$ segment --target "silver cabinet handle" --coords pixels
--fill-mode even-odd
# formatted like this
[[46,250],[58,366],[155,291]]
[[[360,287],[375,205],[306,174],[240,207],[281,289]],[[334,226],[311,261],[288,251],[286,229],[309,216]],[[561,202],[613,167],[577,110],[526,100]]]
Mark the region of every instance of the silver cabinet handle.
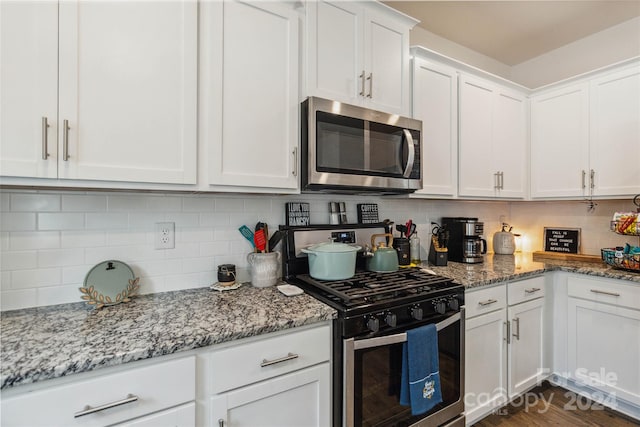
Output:
[[606,295],[619,297],[620,295],[620,294],[612,292],[603,291],[595,289],[594,289],[589,290],[593,293]]
[[496,299],[491,299],[484,301],[480,301],[478,304],[482,306],[487,306],[495,303],[498,302]]
[[530,294],[537,292],[541,290],[541,288],[528,288],[530,289],[525,289],[525,293]]
[[46,161],[49,156],[48,151],[48,129],[50,126],[48,125],[48,121],[47,117],[42,117],[42,159]]
[[69,157],[69,151],[68,153],[69,143],[69,121],[65,119],[63,122],[63,161],[68,161]]
[[371,72],[367,78],[368,81],[369,79],[369,93],[367,96],[368,98],[372,98],[373,77]]
[[515,326],[515,332],[513,333],[513,337],[515,337],[518,341],[519,339],[519,318],[516,318],[512,320]]
[[298,156],[297,147],[294,147],[293,152],[292,150],[293,160],[293,167],[292,174],[293,176],[297,176],[298,174]]
[[115,407],[123,405],[137,401],[139,397],[132,394],[128,394],[127,397],[121,400],[109,403],[95,407],[93,407],[86,405],[83,410],[74,414],[74,418],[82,417],[83,416],[98,412]]
[[295,359],[299,357],[299,356],[300,355],[289,352],[288,355],[280,358],[269,361],[267,359],[263,359],[263,360],[260,366],[264,367],[276,364]]
[[218,421],[219,427],[224,427],[224,425],[225,421],[223,419],[219,419]]
[[494,189],[499,189],[499,172],[495,172],[497,173],[494,173]]
[[586,178],[586,171],[584,170],[582,170],[582,189],[585,189],[586,187],[586,182],[585,184]]
[[595,176],[595,172],[592,168],[590,171],[590,187],[592,191],[595,187],[595,179],[594,181]]
[[359,94],[362,96],[365,96],[365,72],[364,69],[359,77],[361,80],[361,90]]
[[508,343],[506,344],[510,344],[510,335],[511,337],[510,328],[510,323],[509,321],[505,321],[504,324],[506,328],[505,338],[503,339]]
[[502,170],[500,173],[499,171],[500,177],[500,189],[503,190],[504,188],[504,173]]

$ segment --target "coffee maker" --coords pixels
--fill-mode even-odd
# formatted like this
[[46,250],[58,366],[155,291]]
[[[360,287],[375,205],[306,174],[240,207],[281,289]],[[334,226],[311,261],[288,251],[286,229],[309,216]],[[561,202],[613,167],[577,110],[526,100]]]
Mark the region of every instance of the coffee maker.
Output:
[[484,226],[483,222],[479,222],[478,218],[462,217],[444,217],[442,220],[442,226],[449,230],[448,259],[454,261],[465,263],[483,263],[483,256],[487,251],[487,241],[482,237],[484,230]]

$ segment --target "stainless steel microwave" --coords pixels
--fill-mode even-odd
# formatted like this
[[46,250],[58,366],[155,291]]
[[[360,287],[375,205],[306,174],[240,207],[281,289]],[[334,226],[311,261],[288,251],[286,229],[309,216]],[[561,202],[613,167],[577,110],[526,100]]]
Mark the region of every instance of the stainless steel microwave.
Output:
[[358,193],[362,192],[391,193],[408,193],[422,188],[421,167],[421,137],[422,125],[421,121],[338,102],[310,96],[302,104],[301,126],[302,130],[301,168],[302,191],[316,191]]

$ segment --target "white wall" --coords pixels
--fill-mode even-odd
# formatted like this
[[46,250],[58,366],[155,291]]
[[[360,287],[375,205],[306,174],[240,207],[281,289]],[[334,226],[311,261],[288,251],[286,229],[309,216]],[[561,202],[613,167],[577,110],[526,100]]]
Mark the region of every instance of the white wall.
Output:
[[510,72],[511,80],[533,89],[542,86],[635,57],[640,56],[640,16],[574,42],[512,67]]
[[[378,203],[380,219],[390,218],[397,223],[403,223],[411,217],[415,222],[422,242],[422,258],[426,259],[430,239],[431,221],[439,222],[442,216],[473,216],[485,222],[485,234],[490,245],[493,233],[499,230],[501,218],[514,225],[514,232],[524,232],[528,239],[525,250],[540,250],[543,226],[581,227],[583,231],[583,252],[599,254],[599,248],[618,245],[627,240],[608,231],[608,222],[614,210],[631,210],[631,202],[598,202],[595,213],[587,213],[586,205],[578,202],[498,202],[442,201],[381,197],[314,195],[277,196],[200,194],[196,195],[133,193],[32,191],[2,191],[0,195],[0,306],[2,310],[80,301],[78,287],[82,286],[86,273],[96,264],[105,260],[116,259],[126,262],[141,279],[141,294],[208,286],[215,281],[218,264],[233,263],[237,265],[241,280],[248,280],[246,257],[251,248],[237,230],[243,223],[252,228],[258,220],[267,222],[272,232],[284,221],[284,204],[288,201],[305,201],[311,204],[311,223],[328,223],[328,201],[345,201],[348,209],[348,220],[356,222],[356,203],[369,202]],[[154,224],[163,221],[173,221],[176,226],[176,249],[154,250]]]

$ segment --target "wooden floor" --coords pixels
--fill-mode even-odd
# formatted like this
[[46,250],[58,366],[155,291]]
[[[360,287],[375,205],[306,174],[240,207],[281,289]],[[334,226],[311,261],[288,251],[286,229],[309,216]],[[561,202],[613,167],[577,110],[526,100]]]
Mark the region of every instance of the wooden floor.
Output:
[[640,422],[602,406],[565,389],[557,387],[547,382],[531,390],[525,399],[516,400],[475,424],[474,427],[513,426],[591,426],[616,427],[639,426]]

